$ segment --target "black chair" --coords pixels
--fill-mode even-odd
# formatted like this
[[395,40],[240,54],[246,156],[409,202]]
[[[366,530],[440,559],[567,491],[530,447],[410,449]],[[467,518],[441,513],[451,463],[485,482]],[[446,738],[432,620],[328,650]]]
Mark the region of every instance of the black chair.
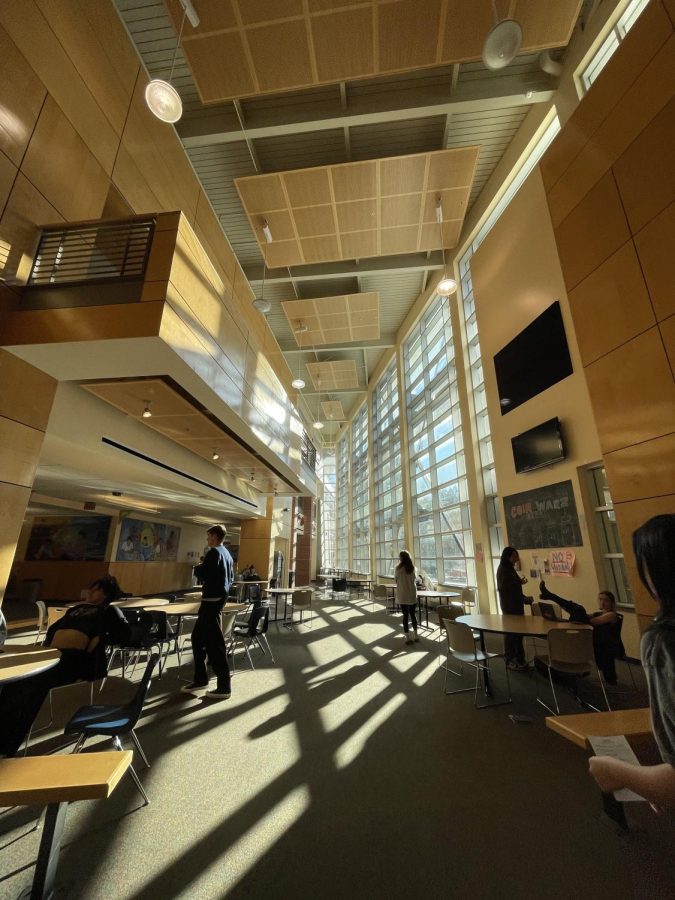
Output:
[[247,623],[234,625],[232,632],[232,638],[233,648],[236,643],[242,643],[245,648],[251,667],[254,668],[249,649],[252,644],[257,644],[264,655],[268,650],[273,664],[274,658],[266,635],[268,630],[270,610],[268,605],[262,605],[253,609]]
[[333,599],[335,594],[336,593],[347,593],[347,578],[333,578],[332,585],[332,590],[331,595]]
[[[129,735],[147,768],[151,767],[134,730],[140,717],[150,686],[153,671],[160,658],[160,654],[153,653],[150,657],[137,691],[129,703],[122,705],[90,705],[81,707],[72,717],[65,728],[64,734],[80,734],[72,753],[78,753],[82,750],[87,739],[93,736],[110,736],[115,749],[123,751],[120,735]],[[146,805],[150,802],[134,769],[131,765],[129,772]]]
[[173,629],[167,618],[167,614],[164,610],[136,608],[124,608],[124,614],[125,618],[130,627],[131,637],[126,643],[114,645],[108,664],[108,674],[115,656],[118,652],[121,656],[123,676],[126,674],[126,659],[129,654],[136,654],[136,661],[130,677],[133,677],[138,659],[143,651],[149,652],[156,649],[159,656],[159,677],[161,677],[174,635]]

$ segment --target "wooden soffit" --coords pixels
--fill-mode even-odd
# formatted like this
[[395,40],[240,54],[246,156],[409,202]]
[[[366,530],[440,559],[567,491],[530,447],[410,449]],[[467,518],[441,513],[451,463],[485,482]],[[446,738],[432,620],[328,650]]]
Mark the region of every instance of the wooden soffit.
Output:
[[[143,378],[137,379],[89,382],[81,384],[83,388],[149,428],[160,433],[235,477],[247,482],[258,492],[271,494],[285,484],[280,477],[229,435],[220,426],[163,380],[159,378]],[[148,407],[152,415],[147,418],[143,417],[143,410]],[[217,460],[211,459],[215,452],[218,456]]]
[[[458,242],[467,206],[480,147],[469,147],[238,178],[235,184],[267,265],[271,268],[334,261],[453,248]],[[266,221],[271,231],[273,242],[266,244],[262,229]],[[436,206],[440,198],[443,222],[437,223]]]
[[[350,80],[367,78],[480,59],[483,41],[494,22],[491,0],[290,0],[192,0],[201,20],[195,30],[185,18],[181,43],[203,103],[211,103]],[[499,18],[515,17],[523,29],[522,53],[567,45],[583,0],[495,0]],[[164,0],[178,34],[185,16],[178,0]]]
[[379,339],[380,335],[379,308],[379,292],[365,292],[363,293],[301,300],[283,301],[281,304],[299,348]]
[[316,391],[329,393],[334,390],[355,389],[359,387],[357,366],[355,360],[338,360],[334,361],[307,363],[307,368]]

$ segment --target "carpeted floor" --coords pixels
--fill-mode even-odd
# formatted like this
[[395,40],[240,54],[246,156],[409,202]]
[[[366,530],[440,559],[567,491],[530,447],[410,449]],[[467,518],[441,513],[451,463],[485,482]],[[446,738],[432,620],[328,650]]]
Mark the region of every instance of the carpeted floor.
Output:
[[[630,837],[618,835],[601,819],[599,794],[587,773],[586,754],[544,728],[545,711],[534,701],[537,681],[544,692],[547,684],[533,673],[512,673],[513,704],[475,711],[471,693],[445,697],[436,641],[425,633],[413,647],[404,645],[398,616],[356,598],[345,603],[318,601],[312,627],[269,627],[276,664],[256,653],[253,672],[238,653],[232,700],[215,703],[179,694],[175,664],[153,685],[138,734],[153,767],[138,771],[152,802],[144,809],[130,779],[126,777],[109,801],[75,803],[69,811],[58,875],[60,897],[96,900],[140,900],[144,898],[384,898],[592,898],[596,900],[662,896],[658,873],[647,876]],[[15,898],[31,882],[39,835],[33,829],[38,810],[19,808],[0,815],[0,898]],[[86,686],[77,686],[80,696],[58,696],[61,719],[86,699]],[[105,688],[104,699],[115,700],[134,688],[113,678]],[[642,705],[645,697],[615,696],[615,705]],[[34,740],[31,753],[53,748],[55,739]],[[504,689],[503,666],[495,664],[497,692]],[[530,715],[530,723],[513,724],[510,714]],[[565,694],[565,711],[579,712],[576,702]]]

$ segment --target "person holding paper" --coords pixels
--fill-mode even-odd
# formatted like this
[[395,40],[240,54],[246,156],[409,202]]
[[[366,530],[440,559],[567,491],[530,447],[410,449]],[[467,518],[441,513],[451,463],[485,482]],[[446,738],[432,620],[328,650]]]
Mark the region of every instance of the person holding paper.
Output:
[[648,687],[653,731],[663,764],[654,766],[636,766],[605,756],[593,756],[589,762],[590,772],[603,792],[613,792],[626,788],[645,798],[654,806],[675,809],[675,514],[654,516],[633,533],[633,547],[640,579],[659,607],[654,621],[643,635],[641,643],[641,656]]

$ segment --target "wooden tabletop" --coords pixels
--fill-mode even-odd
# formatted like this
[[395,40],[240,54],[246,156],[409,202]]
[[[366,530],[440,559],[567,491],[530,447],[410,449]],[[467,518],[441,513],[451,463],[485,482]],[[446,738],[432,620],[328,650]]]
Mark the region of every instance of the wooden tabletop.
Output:
[[451,589],[446,591],[418,590],[417,592],[418,596],[430,598],[433,597],[454,597],[461,596],[461,591]]
[[165,598],[131,598],[112,602],[110,605],[121,608],[155,608],[169,605],[170,601]]
[[0,686],[39,674],[52,668],[58,663],[61,653],[58,649],[50,648],[31,648],[25,649],[13,648],[6,644],[4,649],[0,656]]
[[292,593],[297,590],[313,590],[313,586],[309,585],[303,586],[297,586],[290,588],[271,588],[267,590],[267,593],[272,594],[288,594]]
[[0,806],[43,804],[91,799],[104,799],[108,798],[131,763],[133,756],[132,751],[106,751],[77,754],[11,758],[0,760]]
[[473,630],[495,633],[508,634],[515,634],[545,637],[551,629],[583,629],[593,627],[586,625],[579,625],[575,623],[551,621],[538,616],[501,615],[497,614],[476,614],[457,617],[457,622],[468,625]]
[[[197,615],[202,601],[191,601],[189,602],[178,602],[172,603],[167,607],[161,609],[169,616],[177,615],[175,616]],[[248,608],[248,604],[244,603],[225,603],[222,609],[223,612],[241,612]]]
[[545,719],[547,727],[574,743],[583,748],[587,748],[587,737],[592,736],[643,736],[652,734],[651,716],[649,708],[639,708],[608,712],[588,713],[560,716],[550,716]]

